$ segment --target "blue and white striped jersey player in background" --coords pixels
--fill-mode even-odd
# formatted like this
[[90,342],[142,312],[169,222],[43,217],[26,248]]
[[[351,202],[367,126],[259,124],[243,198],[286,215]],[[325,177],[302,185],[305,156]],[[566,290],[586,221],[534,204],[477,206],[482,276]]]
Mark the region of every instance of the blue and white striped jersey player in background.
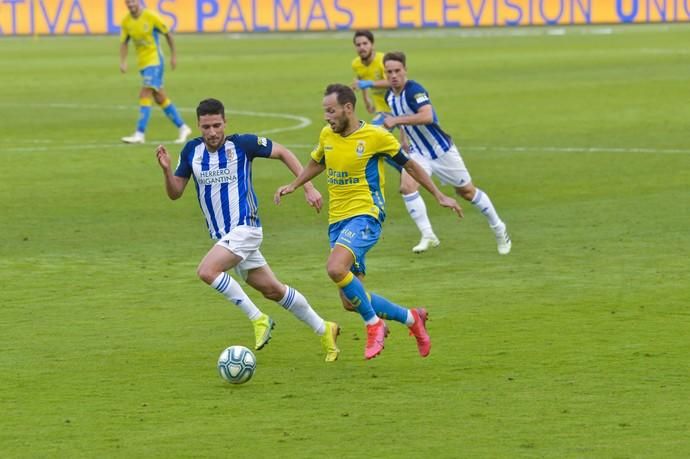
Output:
[[[353,40],[358,56],[351,63],[356,78],[351,85],[352,89],[361,89],[363,98],[368,112],[374,114],[371,124],[378,126],[383,125],[386,114],[390,114],[390,108],[385,99],[390,84],[386,78],[385,69],[383,61],[384,53],[375,51],[374,44],[374,34],[369,30],[357,30],[354,34]],[[420,184],[409,180],[408,174],[408,180],[404,180],[400,177],[400,191],[408,213],[417,227],[421,234],[420,242],[411,249],[416,253],[421,253],[439,245],[440,241],[434,232],[428,216],[425,202],[418,190]],[[403,168],[391,159],[386,157],[385,162],[394,168],[398,173],[402,173]],[[408,147],[405,135],[401,134],[400,140],[406,152]]]
[[[183,149],[176,169],[173,174],[170,157],[164,146],[159,146],[156,151],[157,159],[164,173],[166,192],[171,199],[175,200],[181,197],[190,178],[194,178],[199,204],[204,215],[211,238],[217,241],[198,266],[197,273],[200,278],[241,309],[253,324],[255,336],[255,349],[260,349],[270,340],[275,321],[260,310],[246,294],[238,282],[225,272],[232,268],[249,284],[266,298],[275,301],[308,325],[320,336],[327,363],[337,360],[339,352],[336,341],[340,326],[323,320],[299,291],[280,282],[272,271],[259,249],[263,238],[262,228],[258,214],[258,204],[252,181],[252,165],[255,158],[279,159],[296,177],[302,170],[299,160],[287,148],[266,138],[250,134],[225,136],[225,112],[223,104],[215,99],[207,99],[200,102],[197,108],[197,119],[202,136],[189,141]],[[319,212],[322,205],[322,195],[309,183],[305,189],[306,201]]]
[[[389,52],[383,57],[386,76],[392,86],[385,97],[394,115],[385,117],[384,126],[389,129],[399,126],[405,133],[409,141],[411,158],[420,164],[429,175],[436,175],[441,181],[454,187],[457,194],[469,202],[485,216],[495,236],[499,254],[504,255],[510,253],[512,244],[505,225],[498,215],[488,195],[483,191],[473,185],[469,172],[462,159],[456,146],[451,138],[441,127],[427,91],[418,82],[407,79],[406,56],[401,52]],[[413,186],[419,187],[409,175],[404,172],[402,180]]]
[[161,107],[166,115],[175,125],[179,131],[176,143],[184,143],[192,131],[184,122],[175,106],[168,97],[163,87],[164,61],[161,47],[159,41],[161,34],[165,36],[171,52],[170,60],[171,68],[175,69],[177,60],[175,45],[171,32],[168,27],[156,13],[142,7],[139,0],[124,0],[129,12],[122,21],[120,39],[120,71],[125,74],[127,66],[128,42],[133,41],[137,57],[137,63],[142,79],[142,85],[139,96],[139,117],[135,133],[131,136],[122,137],[122,142],[136,144],[145,142],[145,133],[151,113],[152,99]]

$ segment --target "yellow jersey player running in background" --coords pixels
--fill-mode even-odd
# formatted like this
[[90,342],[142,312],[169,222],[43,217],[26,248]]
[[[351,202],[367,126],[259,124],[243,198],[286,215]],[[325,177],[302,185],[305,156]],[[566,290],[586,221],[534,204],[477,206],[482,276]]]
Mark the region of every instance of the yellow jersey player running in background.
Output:
[[170,60],[172,69],[176,68],[176,51],[174,41],[168,26],[161,19],[158,15],[147,9],[142,8],[139,0],[124,0],[129,12],[126,17],[122,20],[120,40],[120,69],[123,74],[127,71],[127,62],[128,46],[130,39],[134,44],[137,56],[137,65],[143,80],[139,96],[139,117],[135,133],[131,136],[123,137],[122,141],[126,143],[144,143],[146,129],[150,117],[153,99],[161,107],[166,115],[175,125],[178,129],[178,136],[175,143],[184,143],[192,131],[183,121],[176,107],[170,100],[163,89],[164,60],[159,40],[162,33],[165,37],[171,52]]
[[425,326],[428,311],[422,307],[411,309],[400,306],[381,296],[366,291],[362,282],[366,270],[365,255],[378,241],[385,216],[384,177],[383,158],[389,157],[399,164],[435,197],[442,206],[448,207],[462,217],[462,210],[456,201],[440,192],[431,179],[421,167],[403,153],[398,142],[390,132],[380,127],[370,125],[358,119],[355,110],[356,98],[351,86],[333,83],[326,88],[323,100],[324,116],[328,124],[321,132],[318,145],[312,153],[309,162],[293,182],[278,189],[274,197],[276,204],[280,203],[281,197],[291,193],[326,170],[329,196],[329,239],[331,250],[327,263],[327,273],[340,290],[341,298],[346,309],[357,311],[366,323],[367,338],[364,355],[368,360],[382,352],[388,329],[382,318],[398,321],[407,326],[416,339],[419,353],[423,358],[430,354],[431,342]]
[[[368,112],[374,115],[371,124],[379,126],[383,125],[385,116],[391,113],[391,109],[386,101],[385,96],[390,86],[386,76],[383,60],[384,54],[380,52],[376,52],[374,46],[374,34],[368,30],[357,30],[352,39],[358,55],[352,62],[352,68],[356,78],[351,85],[353,89],[361,89],[363,98]],[[418,190],[418,185],[409,178],[404,180],[405,173],[402,167],[391,160],[386,158],[387,163],[401,173],[399,190],[402,196],[408,213],[418,228],[421,234],[420,242],[411,249],[416,253],[421,253],[439,245],[440,241],[433,230],[432,225],[428,217],[426,205]],[[401,130],[401,141],[406,145],[406,139]]]

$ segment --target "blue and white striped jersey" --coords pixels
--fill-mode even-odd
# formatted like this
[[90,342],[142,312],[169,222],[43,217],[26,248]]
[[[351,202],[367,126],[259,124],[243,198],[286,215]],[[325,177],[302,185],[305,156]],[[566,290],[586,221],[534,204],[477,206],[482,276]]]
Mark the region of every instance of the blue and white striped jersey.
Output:
[[258,215],[258,201],[253,188],[251,164],[254,157],[269,157],[272,150],[272,143],[270,139],[249,134],[227,136],[223,145],[215,152],[209,152],[201,137],[196,138],[188,142],[181,152],[179,162],[175,172],[176,176],[187,178],[194,177],[199,204],[205,217],[211,239],[219,240],[237,226],[242,225],[261,227]]
[[[414,151],[427,157],[434,159],[446,152],[453,146],[452,138],[442,130],[439,124],[435,110],[433,116],[433,123],[425,125],[403,125],[399,126],[406,134]],[[418,83],[412,80],[408,80],[400,94],[396,95],[390,88],[386,94],[386,100],[395,116],[411,115],[417,113],[422,106],[431,104],[428,92]]]

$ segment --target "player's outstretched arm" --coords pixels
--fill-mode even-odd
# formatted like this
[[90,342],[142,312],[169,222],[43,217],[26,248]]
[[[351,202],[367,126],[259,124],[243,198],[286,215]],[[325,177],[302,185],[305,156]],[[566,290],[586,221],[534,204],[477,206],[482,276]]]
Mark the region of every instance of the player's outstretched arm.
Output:
[[123,42],[120,46],[120,70],[122,73],[126,73],[127,69],[128,42]]
[[403,166],[405,171],[436,198],[440,205],[451,209],[461,218],[463,217],[463,213],[462,209],[456,200],[442,193],[436,186],[432,179],[420,165],[411,159]]
[[[303,168],[296,156],[288,149],[284,146],[273,141],[272,147],[271,158],[281,160],[292,173],[298,178],[303,169]],[[316,189],[310,181],[304,183],[305,198],[310,206],[314,208],[319,213],[323,204],[321,193]]]
[[274,195],[274,200],[275,204],[280,205],[281,197],[293,192],[298,188],[312,179],[321,173],[325,170],[325,165],[318,163],[312,159],[310,159],[306,166],[299,174],[294,181],[287,185],[284,185],[278,188]]
[[156,156],[159,164],[163,171],[165,183],[166,191],[170,199],[175,200],[182,196],[187,183],[188,179],[183,177],[175,176],[172,171],[170,157],[166,149],[163,145],[159,145],[156,150]]
[[176,69],[177,63],[177,58],[175,42],[173,38],[173,36],[171,32],[170,32],[165,35],[166,39],[167,42],[170,49],[171,56],[170,57],[170,65],[172,70]]

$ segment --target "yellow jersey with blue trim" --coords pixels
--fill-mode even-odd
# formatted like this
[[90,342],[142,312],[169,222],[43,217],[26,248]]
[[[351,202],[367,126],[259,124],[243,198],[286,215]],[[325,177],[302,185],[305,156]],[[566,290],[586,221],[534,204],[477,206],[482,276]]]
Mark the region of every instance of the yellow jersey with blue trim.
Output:
[[352,133],[345,137],[334,132],[328,125],[321,132],[318,146],[311,152],[311,159],[325,166],[329,196],[329,224],[360,215],[369,215],[382,222],[385,218],[385,199],[384,190],[385,178],[383,165],[385,157],[390,157],[403,166],[409,160],[401,150],[399,142],[392,134],[383,128],[360,121],[360,127]]
[[[383,61],[384,53],[377,52],[369,65],[365,65],[359,56],[352,61],[352,68],[356,76],[360,80],[370,80],[372,81],[385,80],[385,69]],[[391,112],[390,108],[387,103],[385,97],[388,88],[377,88],[373,87],[369,89],[376,112]]]
[[159,15],[147,9],[143,9],[139,17],[135,18],[129,13],[122,21],[121,26],[120,43],[126,43],[131,39],[134,44],[137,56],[137,64],[139,69],[152,66],[163,65],[163,57],[160,42],[160,34],[168,34],[170,30],[168,26],[163,22]]

